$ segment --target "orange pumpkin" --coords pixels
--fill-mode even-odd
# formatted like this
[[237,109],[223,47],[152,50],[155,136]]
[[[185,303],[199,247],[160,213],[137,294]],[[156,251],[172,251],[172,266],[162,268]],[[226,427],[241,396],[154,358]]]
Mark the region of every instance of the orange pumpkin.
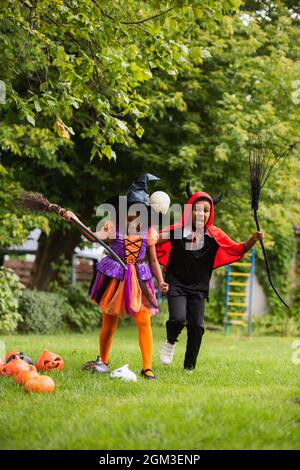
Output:
[[25,361],[29,364],[33,365],[33,362],[31,358],[23,354],[25,353],[18,351],[10,351],[12,352],[8,352],[5,357],[5,363],[7,363],[13,359],[15,359],[17,356],[21,358],[21,359]]
[[63,370],[64,368],[64,362],[62,358],[58,355],[55,353],[47,351],[49,350],[44,350],[38,359],[35,365],[36,365],[37,370],[42,371],[47,371],[52,369],[59,370]]
[[15,357],[16,356],[20,354],[20,352],[14,351],[10,351],[12,352],[8,352],[5,356],[4,361],[6,364],[10,358],[14,359]]
[[17,356],[16,358],[11,360],[6,364],[2,367],[2,375],[9,376],[15,376],[20,372],[23,370],[28,370],[31,366],[26,362],[21,359]]
[[27,381],[35,377],[39,376],[35,366],[30,365],[28,370],[23,370],[18,373],[16,377],[16,383],[20,385],[24,385]]
[[54,391],[55,387],[55,383],[51,377],[46,376],[42,376],[38,376],[33,378],[29,380],[25,383],[24,388],[26,392],[35,393],[50,393]]
[[2,371],[4,363],[3,362],[0,357],[0,375],[2,375]]

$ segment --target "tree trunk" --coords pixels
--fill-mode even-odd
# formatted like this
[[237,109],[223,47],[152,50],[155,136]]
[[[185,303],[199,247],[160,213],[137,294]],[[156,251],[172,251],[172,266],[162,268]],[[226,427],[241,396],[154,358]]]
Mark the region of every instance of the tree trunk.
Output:
[[51,268],[51,263],[57,263],[61,255],[64,255],[67,260],[71,262],[74,250],[80,241],[81,235],[78,230],[73,230],[67,231],[61,229],[51,232],[50,237],[42,233],[39,240],[39,246],[36,258],[33,267],[31,282],[31,287],[41,290],[47,290],[50,282],[54,281],[58,274],[57,269]]

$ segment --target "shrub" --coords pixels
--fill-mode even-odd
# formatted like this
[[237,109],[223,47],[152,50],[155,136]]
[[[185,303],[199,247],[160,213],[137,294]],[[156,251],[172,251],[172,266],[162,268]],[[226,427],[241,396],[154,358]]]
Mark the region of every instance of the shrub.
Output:
[[16,330],[19,321],[22,321],[21,315],[18,313],[19,297],[21,292],[24,287],[20,282],[18,276],[10,269],[1,266],[0,271],[0,334],[7,334],[12,332]]
[[91,331],[100,326],[101,322],[101,314],[99,308],[96,308],[96,311],[91,305],[89,308],[82,306],[75,309],[73,308],[69,309],[67,315],[65,316],[65,320],[67,324],[70,328],[79,332],[84,332]]
[[94,329],[100,326],[101,322],[101,313],[99,307],[91,302],[88,295],[88,287],[85,287],[79,284],[70,285],[63,290],[60,290],[63,294],[69,306],[64,316],[64,320],[69,327],[74,330],[80,332],[92,331]]
[[19,301],[19,312],[23,320],[19,327],[19,331],[28,333],[45,334],[55,333],[63,327],[63,318],[67,313],[68,307],[63,296],[57,294],[33,290],[25,290],[22,294]]
[[287,315],[281,317],[270,314],[266,314],[259,318],[255,317],[254,322],[254,327],[255,333],[266,335],[294,336],[298,336],[300,333],[300,322],[299,318],[294,318]]

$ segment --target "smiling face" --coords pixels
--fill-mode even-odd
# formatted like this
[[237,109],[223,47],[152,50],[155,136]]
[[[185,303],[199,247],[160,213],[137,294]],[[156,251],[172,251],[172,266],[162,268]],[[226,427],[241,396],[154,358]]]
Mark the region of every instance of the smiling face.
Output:
[[211,206],[208,200],[198,200],[193,204],[192,213],[192,222],[193,226],[200,225],[198,224],[204,223],[204,225],[206,225],[209,219],[211,210]]

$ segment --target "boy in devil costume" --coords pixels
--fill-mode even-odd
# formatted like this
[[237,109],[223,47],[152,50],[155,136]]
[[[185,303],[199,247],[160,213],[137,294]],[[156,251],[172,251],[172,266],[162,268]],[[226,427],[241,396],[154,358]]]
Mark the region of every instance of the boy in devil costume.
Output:
[[187,326],[187,342],[184,363],[184,369],[192,371],[195,367],[204,332],[204,313],[205,299],[208,300],[210,278],[213,270],[218,267],[238,261],[260,239],[264,238],[263,232],[257,231],[247,242],[237,243],[230,239],[228,235],[214,225],[214,207],[223,197],[223,192],[215,199],[205,192],[197,192],[193,195],[188,182],[186,189],[188,197],[181,222],[161,231],[156,247],[158,262],[163,265],[166,273],[165,279],[169,286],[168,296],[169,318],[166,324],[167,340],[162,346],[160,354],[161,363],[168,366],[172,361],[176,342],[183,328]]

